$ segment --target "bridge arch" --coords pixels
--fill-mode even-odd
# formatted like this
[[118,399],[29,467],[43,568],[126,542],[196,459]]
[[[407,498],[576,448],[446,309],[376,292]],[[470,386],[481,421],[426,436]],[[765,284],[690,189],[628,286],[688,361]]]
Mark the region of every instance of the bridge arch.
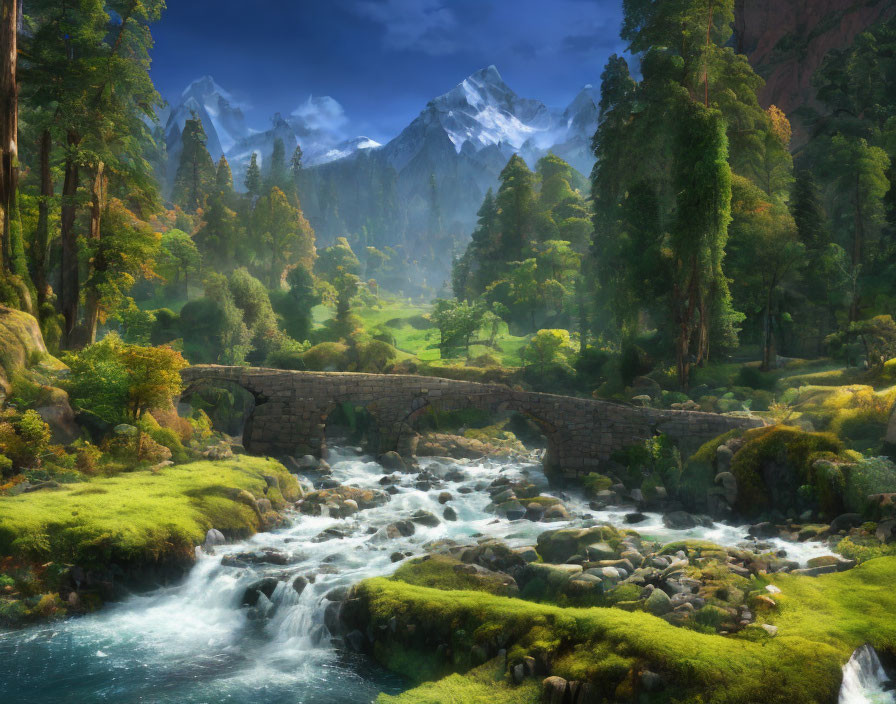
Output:
[[[251,387],[230,379],[198,378],[185,385],[180,394],[177,405],[188,403],[195,408],[191,401],[198,396],[206,396],[203,410],[207,413],[212,421],[213,427],[235,437],[240,437],[246,450],[252,452],[252,428],[256,409],[270,400],[263,394],[254,391]],[[230,397],[229,402],[223,398],[218,400],[219,405],[215,406],[215,400],[207,398],[209,392],[215,389],[225,391]],[[227,411],[226,406],[230,406],[229,417],[222,417]]]

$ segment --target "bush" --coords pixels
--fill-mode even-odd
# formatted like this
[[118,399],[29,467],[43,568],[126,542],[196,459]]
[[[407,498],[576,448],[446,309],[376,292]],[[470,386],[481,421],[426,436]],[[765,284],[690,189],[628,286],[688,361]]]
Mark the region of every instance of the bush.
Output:
[[776,379],[773,374],[762,372],[758,367],[750,365],[745,365],[739,370],[735,385],[748,387],[754,389],[770,390],[774,388]]
[[608,489],[612,486],[613,482],[609,477],[598,473],[589,473],[583,478],[582,483],[584,488],[588,494],[594,496],[599,492]]
[[181,337],[180,326],[180,316],[171,310],[166,308],[162,308],[154,311],[155,320],[150,331],[150,343],[154,345],[165,344]]
[[304,370],[306,367],[303,357],[304,353],[309,349],[308,343],[301,343],[285,336],[281,336],[276,345],[269,353],[265,361],[266,366],[279,369],[298,370]]
[[346,369],[348,348],[346,344],[337,342],[324,342],[312,347],[302,354],[302,358],[306,369],[314,371],[338,371]]
[[[28,410],[19,417],[8,413],[5,420],[0,420],[0,456],[4,456],[12,464],[5,469],[4,473],[11,473],[16,470],[32,468],[40,466],[42,457],[47,450],[51,435],[50,428],[36,411]],[[0,462],[0,472],[6,463]]]
[[144,411],[170,407],[173,399],[182,389],[180,370],[187,366],[186,360],[175,350],[167,346],[153,347],[123,343],[116,335],[110,334],[101,341],[86,348],[79,353],[66,355],[65,361],[71,369],[65,384],[73,404],[78,408],[88,412],[113,425],[138,419]]
[[866,513],[868,508],[867,503],[867,497],[872,494],[896,492],[896,464],[884,457],[865,458],[854,464],[847,466],[845,483],[844,500],[847,510],[857,513]]
[[373,373],[384,373],[397,356],[397,350],[390,344],[375,339],[365,343],[356,344],[353,348],[353,355],[356,359],[353,365],[355,371]]

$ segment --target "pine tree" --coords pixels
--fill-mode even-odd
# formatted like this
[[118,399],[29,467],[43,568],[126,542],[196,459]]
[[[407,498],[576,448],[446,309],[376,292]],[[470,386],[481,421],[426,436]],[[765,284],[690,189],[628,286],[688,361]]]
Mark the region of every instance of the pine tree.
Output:
[[292,180],[288,175],[285,153],[285,144],[281,138],[276,138],[274,142],[267,175],[266,185],[266,189],[278,188],[285,193],[290,194],[294,191]]
[[525,251],[535,239],[535,225],[536,197],[534,187],[535,177],[521,157],[513,155],[499,176],[501,183],[497,196],[496,202],[499,209],[498,220],[500,227],[500,255],[505,263],[523,259]]
[[206,206],[206,201],[216,179],[215,167],[207,148],[207,137],[198,114],[193,113],[192,118],[186,120],[182,134],[183,147],[178,168],[176,174],[172,198],[175,203],[183,208],[186,212],[193,213]]
[[257,153],[253,151],[247,170],[245,180],[245,185],[250,196],[255,197],[260,195],[262,182],[261,177],[261,172],[257,160]]
[[216,190],[228,192],[232,192],[233,188],[233,181],[232,172],[229,164],[224,155],[222,155],[219,160],[216,168],[215,183]]
[[303,169],[303,152],[301,146],[297,145],[293,153],[290,166],[293,179],[297,186]]

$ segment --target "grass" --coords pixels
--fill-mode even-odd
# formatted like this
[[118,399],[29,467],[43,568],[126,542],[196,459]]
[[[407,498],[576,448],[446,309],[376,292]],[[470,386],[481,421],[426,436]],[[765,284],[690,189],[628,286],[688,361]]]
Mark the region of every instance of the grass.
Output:
[[501,659],[496,659],[468,672],[466,675],[452,674],[435,682],[426,683],[411,690],[395,696],[381,695],[377,700],[377,704],[538,704],[541,700],[540,688],[535,680],[527,680],[519,686],[508,684]]
[[[260,519],[251,501],[253,497],[267,496],[276,507],[297,498],[299,491],[295,478],[274,460],[239,456],[227,461],[204,461],[165,468],[157,472],[138,471],[11,497],[0,498],[0,554],[21,558],[86,563],[104,563],[114,560],[130,562],[153,562],[184,554],[202,541],[208,528],[215,528],[233,537],[250,535],[260,527]],[[276,477],[280,488],[268,488],[265,475]]]
[[[551,673],[569,679],[585,679],[601,683],[601,690],[623,699],[635,673],[642,667],[664,674],[669,683],[660,700],[709,704],[744,704],[748,702],[803,704],[836,701],[842,666],[858,646],[868,642],[883,652],[896,653],[896,591],[891,587],[896,576],[896,558],[884,556],[847,572],[814,578],[788,575],[769,577],[783,592],[774,596],[779,605],[775,611],[761,614],[759,621],[779,626],[779,635],[771,639],[761,628],[751,628],[734,638],[679,629],[647,613],[608,608],[563,608],[472,591],[442,591],[382,578],[364,581],[356,592],[370,617],[372,632],[387,633],[378,640],[374,652],[385,665],[418,681],[438,674],[441,669],[425,659],[434,657],[423,643],[450,642],[456,669],[464,670],[463,654],[475,644],[496,646],[496,638],[507,649],[511,665],[527,653],[551,661]],[[437,691],[443,681],[381,702],[436,702],[428,693]],[[385,626],[394,617],[399,622],[393,638]],[[755,588],[761,590],[765,581],[756,581]],[[511,701],[527,702],[525,695]]]
[[[367,331],[374,335],[382,330],[395,337],[395,345],[398,350],[421,362],[434,366],[441,366],[463,362],[463,356],[443,359],[438,345],[439,337],[438,329],[423,317],[431,311],[431,306],[393,297],[382,296],[375,306],[361,305],[354,308],[352,312],[362,320]],[[520,351],[528,341],[528,337],[511,335],[505,323],[496,338],[497,349],[484,345],[470,345],[470,357],[474,358],[486,354],[492,355],[504,366],[515,367],[520,365]],[[316,327],[320,327],[334,315],[333,309],[320,304],[312,309],[312,317]]]

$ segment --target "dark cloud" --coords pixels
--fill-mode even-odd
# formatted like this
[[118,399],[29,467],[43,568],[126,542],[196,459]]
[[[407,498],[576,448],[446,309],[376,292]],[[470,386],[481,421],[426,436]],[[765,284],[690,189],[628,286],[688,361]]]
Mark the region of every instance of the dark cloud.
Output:
[[362,17],[369,19],[382,26],[384,30],[384,43],[389,49],[417,51],[436,56],[455,52],[458,46],[453,35],[454,31],[458,26],[458,22],[452,10],[440,0],[363,0],[354,4],[353,9]]

